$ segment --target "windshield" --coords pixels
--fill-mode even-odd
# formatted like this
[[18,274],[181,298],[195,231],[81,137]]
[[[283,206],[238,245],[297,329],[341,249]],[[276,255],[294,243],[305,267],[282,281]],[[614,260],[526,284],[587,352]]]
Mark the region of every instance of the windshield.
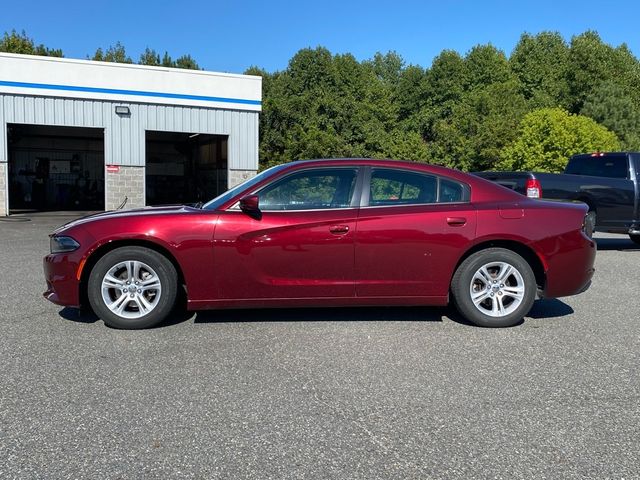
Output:
[[284,168],[288,164],[282,164],[270,168],[247,180],[239,184],[203,205],[201,209],[211,210],[215,210],[239,193],[245,189],[249,189],[263,180]]

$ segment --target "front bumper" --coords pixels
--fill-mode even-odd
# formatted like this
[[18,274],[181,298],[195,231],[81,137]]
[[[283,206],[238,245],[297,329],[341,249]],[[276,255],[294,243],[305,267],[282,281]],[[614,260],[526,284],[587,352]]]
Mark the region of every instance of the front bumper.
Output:
[[44,273],[47,286],[47,290],[42,294],[46,299],[56,304],[63,306],[76,307],[80,307],[80,282],[77,278],[78,262],[74,259],[72,254],[51,254],[44,257],[43,261]]

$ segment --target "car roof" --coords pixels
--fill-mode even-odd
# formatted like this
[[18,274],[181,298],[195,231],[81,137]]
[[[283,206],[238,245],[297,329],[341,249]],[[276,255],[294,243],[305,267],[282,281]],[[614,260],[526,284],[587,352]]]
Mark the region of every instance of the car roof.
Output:
[[285,169],[294,169],[311,166],[342,166],[347,165],[398,168],[402,168],[440,175],[446,175],[464,182],[469,183],[469,174],[447,167],[414,161],[383,159],[353,158],[335,158],[331,159],[318,159],[300,160],[287,163]]

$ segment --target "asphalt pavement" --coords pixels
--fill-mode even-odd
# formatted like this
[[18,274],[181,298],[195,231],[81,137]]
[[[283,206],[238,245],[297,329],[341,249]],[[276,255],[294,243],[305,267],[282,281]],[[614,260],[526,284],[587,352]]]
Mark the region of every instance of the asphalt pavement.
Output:
[[623,236],[598,234],[597,271],[591,289],[582,295],[558,300],[539,300],[523,323],[509,329],[482,329],[467,324],[447,308],[405,308],[238,310],[176,315],[166,326],[144,331],[121,331],[108,328],[94,316],[55,306],[43,299],[42,257],[48,250],[47,233],[68,218],[43,216],[20,223],[0,223],[0,478],[200,479],[387,479],[396,478],[455,479],[483,478],[500,479],[631,479],[640,477],[640,248]]

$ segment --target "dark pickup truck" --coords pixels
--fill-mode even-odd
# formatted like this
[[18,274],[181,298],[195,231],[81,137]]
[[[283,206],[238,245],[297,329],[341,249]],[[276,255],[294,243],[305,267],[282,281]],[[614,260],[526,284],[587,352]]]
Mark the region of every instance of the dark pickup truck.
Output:
[[563,174],[528,172],[474,172],[475,175],[485,178],[533,198],[540,198],[582,201],[589,206],[589,219],[599,231],[628,234],[633,241],[640,244],[640,152],[617,152],[599,153],[575,155],[571,157]]

